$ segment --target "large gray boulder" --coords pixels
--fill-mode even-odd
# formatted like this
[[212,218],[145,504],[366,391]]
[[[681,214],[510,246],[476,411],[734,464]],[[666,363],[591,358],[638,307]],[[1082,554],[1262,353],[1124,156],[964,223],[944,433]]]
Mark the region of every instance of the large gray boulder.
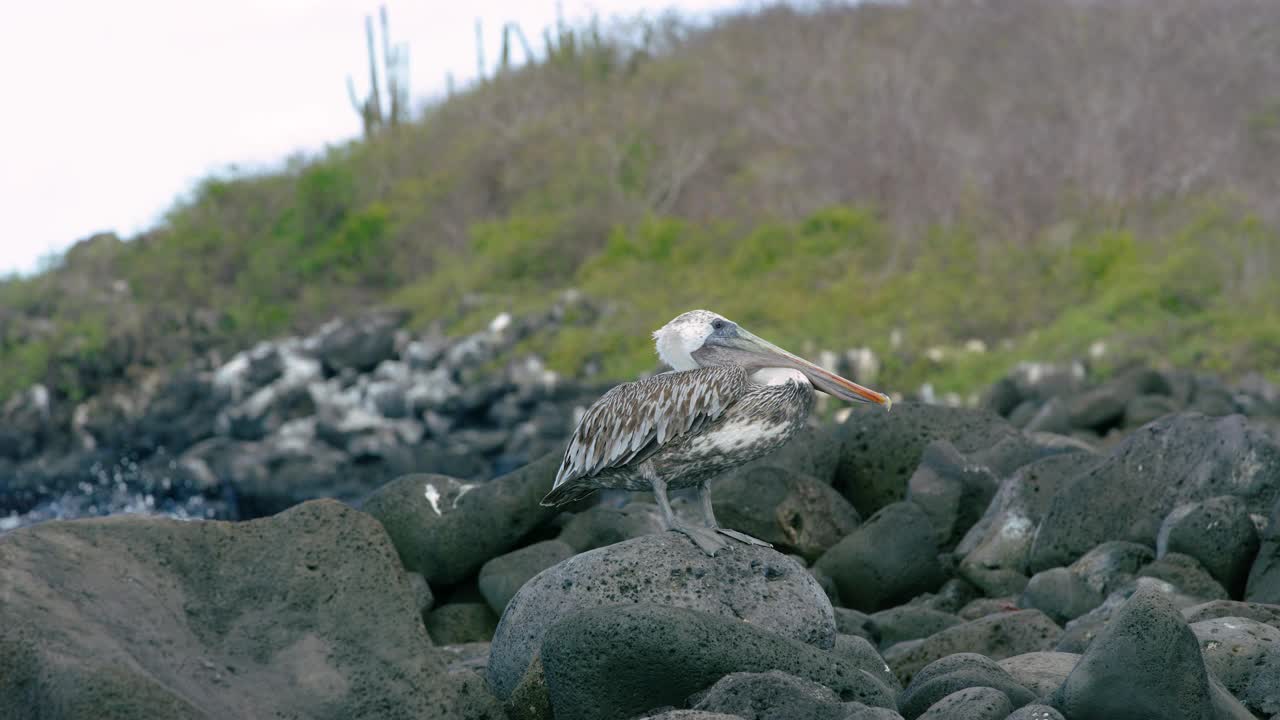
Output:
[[1160,592],[1144,587],[1133,594],[1094,640],[1065,681],[1048,701],[1068,718],[1150,718],[1154,720],[1219,720],[1252,718],[1252,714],[1209,675],[1195,636],[1176,607]]
[[574,549],[560,540],[548,540],[527,546],[490,560],[482,566],[477,581],[480,592],[494,612],[500,615],[505,609],[510,600],[526,582],[544,570],[574,555]]
[[1206,620],[1225,617],[1238,617],[1250,619],[1280,629],[1280,605],[1223,600],[1214,600],[1182,609],[1183,614],[1188,623],[1195,623]]
[[1280,604],[1280,500],[1277,500],[1271,511],[1261,545],[1250,571],[1244,599],[1256,603]]
[[1057,623],[1063,624],[1090,611],[1102,603],[1104,599],[1102,593],[1092,588],[1083,577],[1066,568],[1053,568],[1041,572],[1032,577],[1018,600],[1019,606],[1025,608],[1034,608],[1044,612]]
[[956,653],[977,653],[996,660],[1026,653],[1053,649],[1063,630],[1037,609],[993,614],[954,626],[921,640],[900,643],[885,652],[885,659],[902,682],[910,683],[916,673],[935,661]]
[[959,566],[960,575],[991,597],[1020,593],[1028,581],[1027,560],[1037,527],[1050,505],[1052,497],[1085,467],[1097,460],[1095,455],[1078,451],[1050,456],[1025,465],[1003,482],[979,521],[969,529],[956,548],[956,555],[963,558]]
[[1207,600],[1228,598],[1227,590],[1211,576],[1195,558],[1178,553],[1168,553],[1159,559],[1143,568],[1138,577],[1151,577],[1166,581],[1187,595]]
[[939,611],[922,605],[906,604],[871,614],[870,620],[874,628],[874,635],[878,637],[881,648],[887,648],[899,642],[924,638],[965,621],[954,614]]
[[901,684],[874,645],[868,639],[855,635],[837,634],[834,645],[831,650],[832,654],[842,657],[852,662],[857,667],[868,672],[897,694],[902,688]]
[[929,708],[924,714],[919,716],[921,720],[1003,720],[1011,714],[1014,708],[1008,697],[1000,691],[990,687],[970,687],[951,694],[940,700]]
[[1045,697],[1057,689],[1065,681],[1080,658],[1079,654],[1050,651],[1038,651],[1015,656],[1001,660],[998,665],[1007,671],[1015,681],[1032,692],[1037,697]]
[[1185,594],[1169,582],[1153,577],[1137,577],[1112,592],[1098,607],[1066,624],[1063,635],[1055,649],[1060,652],[1083,653],[1129,598],[1139,590],[1146,589],[1163,595],[1180,610],[1199,604],[1200,599]]
[[923,714],[940,700],[960,690],[979,687],[993,688],[1001,692],[1016,708],[1031,702],[1037,698],[1031,691],[1021,685],[1004,669],[989,657],[975,653],[955,653],[936,660],[918,672],[899,698],[899,710],[907,720],[911,720]]
[[566,559],[529,580],[509,602],[494,637],[487,678],[496,693],[505,700],[512,692],[541,648],[547,629],[571,613],[587,608],[624,604],[653,603],[691,609],[744,622],[780,636],[824,648],[831,648],[836,634],[834,611],[818,583],[795,559],[766,548],[735,543],[729,550],[710,559],[682,534],[663,532],[604,547]]
[[1189,626],[1199,643],[1206,666],[1213,677],[1253,712],[1265,717],[1280,710],[1280,629],[1251,619],[1239,617],[1220,617],[1194,623]]
[[858,527],[861,517],[851,504],[829,485],[809,476],[775,465],[760,465],[730,475],[716,481],[712,486],[712,499],[717,519],[721,526],[743,532],[771,543],[780,551],[798,554],[811,562]]
[[842,702],[834,691],[811,680],[801,678],[776,670],[754,673],[743,672],[726,675],[704,693],[693,707],[698,710],[714,712],[756,720],[782,720],[801,717],[811,720],[844,720],[853,709],[851,703]]
[[558,538],[579,553],[649,534],[664,532],[656,504],[632,501],[620,508],[602,504],[593,506],[574,515],[564,526]]
[[654,708],[674,706],[728,674],[739,672],[761,673],[776,670],[829,687],[841,701],[887,708],[895,707],[894,693],[876,678],[844,658],[803,642],[780,636],[748,621],[682,608],[650,604],[592,607],[563,617],[547,631],[540,655],[548,692],[556,720],[621,720],[634,717]]
[[424,624],[431,639],[438,645],[450,645],[488,642],[492,637],[499,618],[485,602],[456,602],[438,606],[424,615]]
[[372,371],[379,363],[394,356],[396,329],[408,318],[403,311],[392,309],[375,309],[365,313],[360,317],[334,320],[321,327],[315,335],[307,340],[306,346],[333,372],[350,368],[360,372]]
[[940,548],[952,548],[983,515],[999,485],[999,480],[988,467],[975,463],[961,454],[947,440],[938,440],[928,445],[923,451],[920,464],[908,481],[907,499],[919,505],[929,517],[937,535],[937,542]]
[[48,717],[76,719],[273,717],[500,718],[501,709],[475,673],[450,674],[424,631],[416,596],[382,527],[370,517],[332,500],[309,501],[275,517],[240,523],[125,517],[45,523],[0,536],[0,718],[30,717],[36,707]]
[[961,453],[966,454],[993,447],[1002,440],[1031,444],[1011,425],[1001,417],[986,411],[904,402],[895,405],[892,412],[854,412],[838,431],[842,457],[835,473],[834,485],[863,515],[869,515],[890,504],[905,498],[909,479],[918,466],[926,446],[936,440],[947,440]]
[[376,517],[386,528],[407,570],[421,573],[432,584],[454,584],[474,573],[487,561],[514,548],[523,537],[555,515],[557,511],[539,504],[551,486],[562,456],[552,453],[516,471],[486,483],[466,483],[447,476],[420,474],[402,476],[381,487],[365,499],[361,509]]
[[1105,540],[1128,540],[1154,546],[1162,520],[1178,505],[1222,495],[1239,496],[1251,513],[1266,513],[1280,494],[1280,448],[1270,436],[1238,415],[1216,418],[1192,412],[1165,417],[1137,431],[1122,441],[1102,463],[1081,473],[1055,494],[1036,533],[1028,564],[1033,572],[1068,563]]
[[935,532],[926,514],[914,503],[900,502],[884,507],[859,528],[830,549],[817,560],[814,567],[832,578],[838,587],[840,598],[847,607],[867,612],[872,612],[899,604],[921,593],[937,589],[946,578],[939,560]]
[[1157,555],[1162,558],[1166,553],[1181,553],[1194,558],[1234,597],[1242,597],[1251,566],[1258,552],[1260,543],[1258,533],[1245,503],[1239,498],[1227,495],[1178,506],[1164,520],[1157,539]]
[[1140,570],[1155,559],[1155,554],[1152,549],[1144,545],[1122,541],[1108,541],[1095,547],[1073,563],[1069,568],[1072,573],[1082,578],[1090,588],[1105,597],[1134,579]]
[[16,393],[0,405],[0,459],[22,460],[38,454],[51,433],[52,428],[51,413],[51,394],[44,385],[37,384],[20,393]]

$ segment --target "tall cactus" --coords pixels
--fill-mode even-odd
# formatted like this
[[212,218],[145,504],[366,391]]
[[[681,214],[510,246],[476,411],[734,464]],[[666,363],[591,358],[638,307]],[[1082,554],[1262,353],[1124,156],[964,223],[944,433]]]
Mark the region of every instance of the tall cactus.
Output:
[[521,27],[516,22],[508,22],[503,26],[502,45],[500,60],[500,70],[505,72],[512,67],[511,50],[511,36],[514,35],[521,45],[526,63],[531,63],[535,61],[532,49]]
[[366,15],[366,38],[369,62],[370,86],[368,95],[362,100],[358,98],[353,79],[348,75],[347,80],[348,94],[353,107],[360,116],[365,137],[369,139],[384,128],[394,129],[408,117],[408,46],[401,44],[391,46],[388,17],[385,5],[380,7],[383,53],[383,76],[386,82],[387,106],[384,110],[379,81],[377,54],[372,17]]

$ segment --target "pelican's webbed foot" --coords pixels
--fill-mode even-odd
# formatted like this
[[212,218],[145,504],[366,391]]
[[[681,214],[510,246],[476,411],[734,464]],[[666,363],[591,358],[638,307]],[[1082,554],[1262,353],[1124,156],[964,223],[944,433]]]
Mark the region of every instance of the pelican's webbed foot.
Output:
[[724,535],[746,544],[772,548],[772,544],[768,542],[737,531],[721,527],[716,527],[715,531]]
[[680,523],[671,526],[670,530],[684,534],[692,540],[706,555],[714,557],[719,551],[727,547],[728,543],[719,536],[714,529]]

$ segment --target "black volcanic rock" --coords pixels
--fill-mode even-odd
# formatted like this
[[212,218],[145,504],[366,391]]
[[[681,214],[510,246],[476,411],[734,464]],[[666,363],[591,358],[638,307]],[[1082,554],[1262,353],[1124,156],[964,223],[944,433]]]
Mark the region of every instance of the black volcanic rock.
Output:
[[920,464],[908,481],[907,499],[919,505],[926,513],[935,529],[938,547],[951,548],[976,523],[986,510],[999,485],[997,478],[988,467],[976,464],[964,457],[947,440],[940,440],[929,444],[923,451]]
[[1081,656],[1077,654],[1053,651],[1037,651],[1002,659],[998,663],[1017,683],[1031,691],[1037,698],[1049,695],[1059,687],[1069,675]]
[[1063,624],[1084,614],[1101,604],[1104,598],[1101,592],[1092,588],[1084,578],[1066,568],[1052,568],[1036,574],[1031,578],[1019,599],[1019,607],[1034,608],[1042,611],[1057,623]]
[[517,471],[483,484],[473,484],[438,475],[410,475],[399,478],[376,491],[364,501],[363,508],[386,527],[407,569],[423,574],[430,583],[455,584],[477,570],[488,560],[510,550],[528,533],[554,516],[556,510],[538,504],[550,487],[561,458],[557,455],[550,455]]
[[1257,621],[1271,626],[1280,629],[1280,604],[1269,604],[1222,600],[1214,600],[1197,605],[1183,608],[1183,614],[1188,623],[1192,623],[1224,617],[1239,617]]
[[495,613],[502,614],[510,600],[523,585],[540,572],[572,556],[575,552],[572,547],[557,539],[535,543],[500,556],[486,562],[481,568],[478,579],[479,590]]
[[765,547],[738,544],[710,559],[684,535],[665,531],[597,549],[565,560],[526,583],[509,603],[494,637],[487,677],[496,694],[505,700],[512,692],[540,649],[545,634],[552,625],[584,608],[654,603],[691,609],[728,618],[779,636],[829,649],[836,634],[834,613],[817,582],[792,558]]
[[1222,617],[1190,624],[1190,628],[1198,640],[1205,663],[1211,675],[1255,713],[1265,717],[1280,709],[1280,629],[1248,618]]
[[1029,652],[1052,650],[1062,635],[1062,629],[1037,609],[993,614],[952,627],[921,640],[901,643],[885,651],[885,658],[901,681],[910,683],[917,672],[939,659],[955,653],[976,653],[997,660]]
[[1161,395],[1141,395],[1131,399],[1126,405],[1124,415],[1124,426],[1131,428],[1138,428],[1177,411],[1178,407],[1176,403],[1172,398]]
[[843,720],[851,709],[848,704],[841,701],[834,691],[815,682],[775,670],[761,673],[742,672],[726,675],[709,688],[693,707],[694,709],[759,720],[782,720],[799,717],[811,720]]
[[1213,497],[1200,502],[1181,505],[1169,514],[1162,525],[1157,540],[1157,554],[1162,557],[1167,553],[1180,553],[1194,558],[1235,598],[1243,595],[1249,572],[1260,545],[1259,536],[1244,501],[1230,495]]
[[391,358],[395,350],[395,332],[408,316],[405,312],[392,310],[375,310],[356,318],[335,320],[321,329],[314,339],[313,351],[331,372],[336,372],[348,368],[363,372],[373,370],[381,361]]
[[959,574],[991,597],[1019,593],[1028,581],[1027,562],[1037,526],[1052,503],[1052,498],[1078,474],[1099,460],[1093,453],[1069,452],[1039,459],[1020,468],[1008,479],[1003,482],[982,517],[968,532],[955,549],[956,554],[963,557],[959,565]]
[[1105,597],[1133,579],[1143,567],[1155,560],[1155,554],[1151,548],[1144,545],[1122,541],[1108,541],[1095,547],[1075,561],[1069,568],[1072,573],[1082,578],[1090,588]]
[[499,618],[485,602],[461,602],[441,605],[433,609],[424,616],[424,623],[431,640],[438,645],[451,645],[471,643],[490,642]]
[[1134,397],[1126,393],[1118,392],[1114,386],[1105,385],[1068,399],[1066,407],[1069,422],[1072,428],[1088,429],[1100,433],[1104,433],[1111,428],[1119,425],[1128,404]]
[[842,496],[828,485],[812,477],[775,465],[758,465],[749,469],[734,472],[712,484],[712,498],[717,520],[722,527],[730,528],[769,542],[781,552],[794,552],[811,562],[858,527],[861,519],[856,509]]
[[43,385],[36,385],[8,398],[0,407],[0,458],[18,461],[37,455],[51,439],[53,429],[50,391]]
[[1183,593],[1190,596],[1203,599],[1228,599],[1227,590],[1211,576],[1198,561],[1189,556],[1176,553],[1168,553],[1161,558],[1143,568],[1139,573],[1139,577],[1151,577],[1160,579],[1170,583]]
[[549,629],[541,648],[541,658],[552,707],[557,720],[620,720],[640,715],[653,708],[678,705],[691,695],[736,672],[762,673],[774,670],[808,680],[831,689],[841,701],[890,708],[895,706],[894,693],[870,674],[837,655],[808,644],[768,632],[748,622],[689,609],[647,604],[587,608],[563,617]]
[[1186,595],[1173,585],[1163,580],[1152,577],[1137,577],[1109,594],[1102,604],[1085,614],[1067,623],[1062,636],[1054,650],[1061,652],[1082,653],[1088,648],[1095,638],[1109,623],[1122,606],[1132,595],[1140,590],[1161,594],[1176,607],[1183,609],[1198,605],[1202,599]]
[[924,638],[963,622],[958,616],[918,605],[907,604],[874,613],[869,617],[881,646],[887,648],[899,642]]
[[308,502],[273,518],[237,523],[122,517],[46,523],[0,536],[0,618],[0,718],[29,718],[35,708],[69,720],[88,719],[251,717],[382,718],[463,717],[501,720],[501,708],[475,673],[450,674],[425,633],[415,595],[382,527],[370,517],[333,501]]
[[1091,548],[1107,540],[1127,540],[1154,545],[1161,522],[1179,504],[1230,494],[1241,498],[1252,513],[1268,510],[1280,494],[1280,448],[1272,439],[1237,415],[1214,419],[1197,413],[1184,413],[1159,420],[1129,435],[1101,464],[1083,471],[1055,494],[1036,534],[1028,565],[1033,572],[1069,563]]
[[1001,440],[1018,436],[1018,431],[1001,417],[989,412],[905,402],[894,405],[893,411],[856,410],[840,428],[841,460],[835,472],[834,486],[865,516],[906,497],[908,480],[916,469],[926,446],[935,440],[946,439],[961,453],[965,454],[992,447]]
[[842,607],[833,607],[835,616],[838,633],[861,637],[877,645],[880,640],[877,627],[871,616],[863,612]]
[[934,530],[923,510],[910,502],[899,502],[885,507],[870,518],[860,527],[820,557],[814,567],[830,576],[837,584],[842,601],[849,607],[867,612],[872,612],[899,604],[920,593],[937,589],[946,578],[939,562]]
[[1008,697],[1001,691],[987,687],[971,687],[953,693],[936,702],[923,714],[919,716],[922,720],[1002,720],[1012,713],[1013,707]]
[[1277,500],[1271,511],[1266,530],[1247,582],[1245,599],[1252,602],[1263,603],[1280,604],[1280,500]]
[[837,634],[831,652],[851,662],[857,667],[875,677],[896,694],[901,692],[902,686],[874,645],[867,639],[857,635]]
[[1160,593],[1144,589],[1134,593],[1092,643],[1061,687],[1050,697],[1049,702],[1067,717],[1195,719],[1252,718],[1251,714],[1209,675],[1195,636],[1175,607]]
[[652,503],[633,501],[621,507],[614,507],[606,505],[596,505],[574,515],[564,526],[558,538],[580,553],[645,535],[664,531],[656,506]]
[[943,698],[961,690],[980,687],[994,688],[1003,694],[1013,707],[1019,707],[1035,700],[1036,696],[1029,690],[1022,686],[1003,668],[990,658],[980,654],[963,652],[945,656],[929,664],[917,673],[899,698],[899,709],[906,720],[912,720],[921,715]]

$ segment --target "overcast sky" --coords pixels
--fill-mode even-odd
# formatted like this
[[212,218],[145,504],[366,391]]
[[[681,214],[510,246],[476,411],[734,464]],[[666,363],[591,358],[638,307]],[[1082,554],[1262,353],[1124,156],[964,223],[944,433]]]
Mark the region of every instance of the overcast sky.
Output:
[[[233,164],[250,168],[277,163],[296,150],[314,150],[356,136],[361,130],[344,88],[347,74],[355,76],[358,91],[368,86],[363,17],[377,12],[378,0],[223,0],[199,3],[174,0],[16,0],[6,3],[0,28],[0,90],[5,98],[0,116],[0,274],[32,271],[41,258],[97,231],[112,230],[127,237],[149,226],[200,177]],[[556,0],[387,0],[392,38],[410,44],[410,81],[415,102],[440,94],[449,71],[462,84],[476,74],[475,19],[483,20],[490,66],[496,56],[502,22],[517,21],[533,43],[556,20]],[[566,20],[657,15],[672,7],[699,16],[744,5],[740,0],[561,0]]]

